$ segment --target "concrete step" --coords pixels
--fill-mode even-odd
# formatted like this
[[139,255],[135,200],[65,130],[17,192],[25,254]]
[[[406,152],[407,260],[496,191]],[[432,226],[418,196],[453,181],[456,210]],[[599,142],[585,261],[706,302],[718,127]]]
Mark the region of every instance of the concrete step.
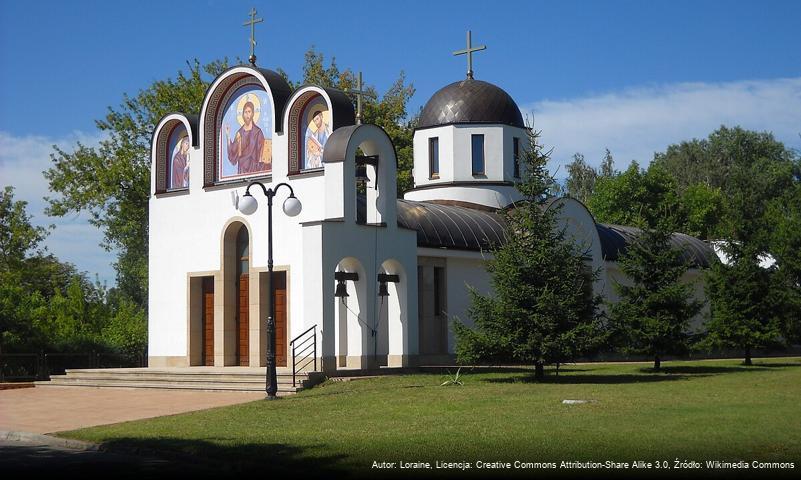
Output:
[[[222,383],[196,384],[190,385],[179,383],[118,382],[101,381],[101,382],[88,381],[70,382],[64,382],[60,380],[45,382],[35,382],[36,388],[54,388],[77,387],[108,388],[145,388],[175,390],[214,391],[265,392],[265,385],[244,386],[240,384],[226,384]],[[277,395],[287,395],[295,393],[304,389],[302,386],[294,387],[290,385],[278,385]]]
[[[216,376],[221,375],[230,376],[234,375],[239,376],[264,376],[266,372],[265,367],[199,367],[177,368],[148,368],[105,368],[67,369],[64,373],[71,374],[81,374],[85,373],[96,374],[103,374],[110,373],[130,375],[203,375]],[[293,370],[281,367],[276,369],[277,376],[291,375]],[[296,374],[300,374],[317,373],[309,370],[297,371]]]
[[[140,373],[132,374],[109,372],[69,372],[65,375],[52,375],[51,379],[55,377],[64,377],[72,379],[91,379],[98,380],[107,379],[111,380],[150,381],[200,382],[227,382],[240,383],[265,382],[265,374],[253,375],[223,375],[189,374],[182,375],[173,373],[165,374],[150,374]],[[292,375],[279,375],[277,377],[277,383],[292,383]],[[311,376],[305,374],[298,374],[295,378],[297,382],[308,381]]]
[[[258,378],[228,378],[224,377],[214,378],[184,378],[174,375],[167,377],[152,376],[148,377],[144,376],[131,377],[127,376],[105,376],[89,375],[85,376],[65,375],[52,375],[49,381],[64,384],[97,383],[105,383],[154,384],[178,384],[188,386],[214,384],[236,385],[246,388],[264,388],[266,381],[264,377]],[[301,387],[312,386],[313,380],[306,377],[297,377],[295,384]],[[278,378],[277,385],[281,386],[285,385],[292,386],[292,378]]]
[[[101,369],[67,369],[65,375],[52,375],[49,382],[34,382],[37,387],[81,386],[85,387],[136,388],[154,388],[184,390],[223,391],[238,391],[259,392],[265,390],[265,368],[231,367],[224,368],[204,367],[191,367],[187,368],[171,368],[159,369],[137,368]],[[277,379],[278,392],[290,394],[312,386],[324,380],[325,376],[320,372],[305,372],[297,373],[295,386],[293,386],[291,370],[283,368],[277,371]]]

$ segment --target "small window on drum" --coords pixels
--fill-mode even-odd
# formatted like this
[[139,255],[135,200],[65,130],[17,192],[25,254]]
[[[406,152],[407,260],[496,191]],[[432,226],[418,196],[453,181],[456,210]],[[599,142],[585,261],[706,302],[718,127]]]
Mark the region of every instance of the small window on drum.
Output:
[[438,137],[430,137],[429,140],[429,148],[428,152],[429,156],[429,169],[430,173],[429,177],[432,179],[438,179],[440,171],[439,160],[439,146]]
[[471,136],[472,158],[472,175],[476,176],[485,174],[485,163],[484,140],[484,134],[474,134]]

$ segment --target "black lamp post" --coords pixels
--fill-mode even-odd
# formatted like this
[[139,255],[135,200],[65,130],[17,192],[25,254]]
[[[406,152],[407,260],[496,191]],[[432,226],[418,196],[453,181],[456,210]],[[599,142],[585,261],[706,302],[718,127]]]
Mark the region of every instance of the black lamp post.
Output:
[[237,205],[238,210],[246,215],[254,214],[258,207],[257,201],[249,192],[251,186],[256,185],[260,186],[268,200],[268,285],[269,311],[267,319],[267,334],[268,340],[266,362],[267,366],[266,391],[268,400],[276,399],[277,387],[277,380],[275,360],[275,305],[273,287],[273,251],[272,228],[272,214],[273,198],[280,187],[284,186],[289,189],[289,197],[283,202],[283,209],[286,215],[293,217],[299,214],[302,209],[301,203],[294,195],[292,187],[286,183],[280,183],[272,188],[268,188],[260,182],[252,181],[248,185],[244,195]]

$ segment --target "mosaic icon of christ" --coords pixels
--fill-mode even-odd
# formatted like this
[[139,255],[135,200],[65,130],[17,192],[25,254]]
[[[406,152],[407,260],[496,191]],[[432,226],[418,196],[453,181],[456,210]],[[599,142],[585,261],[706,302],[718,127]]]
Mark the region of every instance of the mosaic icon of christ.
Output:
[[237,120],[240,127],[232,139],[231,136],[231,126],[226,123],[224,127],[224,145],[227,152],[228,162],[232,165],[237,166],[237,174],[243,174],[269,171],[271,167],[271,142],[266,141],[262,130],[257,124],[261,111],[259,98],[255,95],[245,94],[239,100],[237,107]]

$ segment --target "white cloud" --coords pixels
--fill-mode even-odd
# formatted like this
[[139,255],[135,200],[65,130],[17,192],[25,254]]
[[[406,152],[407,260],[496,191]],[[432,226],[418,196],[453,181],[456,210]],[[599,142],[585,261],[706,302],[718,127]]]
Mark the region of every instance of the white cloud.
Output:
[[54,196],[42,172],[50,167],[52,163],[50,156],[54,144],[65,149],[72,149],[78,141],[87,146],[97,145],[102,137],[89,135],[79,132],[60,138],[51,138],[33,135],[19,137],[0,131],[0,188],[9,185],[15,187],[15,200],[24,200],[28,202],[27,211],[35,225],[44,226],[54,224],[55,228],[44,242],[48,250],[62,260],[75,264],[79,270],[88,272],[93,280],[96,273],[100,280],[111,286],[115,283],[115,274],[111,265],[115,258],[114,253],[105,251],[100,245],[104,242],[102,232],[88,223],[88,215],[84,213],[62,217],[48,217],[44,212],[47,203],[43,200],[45,196]]
[[550,168],[552,172],[561,165],[557,177],[562,178],[566,175],[564,165],[569,162],[575,152],[583,153],[590,164],[598,166],[606,147],[612,151],[618,169],[625,168],[632,159],[644,166],[651,161],[655,152],[664,151],[668,145],[693,138],[703,138],[722,125],[731,126],[739,125],[747,129],[772,132],[777,139],[792,148],[801,148],[801,78],[743,81],[724,83],[686,83],[636,88],[594,96],[556,101],[547,100],[527,105],[521,110],[533,117],[535,128],[542,131],[542,139],[545,145],[554,147]]

